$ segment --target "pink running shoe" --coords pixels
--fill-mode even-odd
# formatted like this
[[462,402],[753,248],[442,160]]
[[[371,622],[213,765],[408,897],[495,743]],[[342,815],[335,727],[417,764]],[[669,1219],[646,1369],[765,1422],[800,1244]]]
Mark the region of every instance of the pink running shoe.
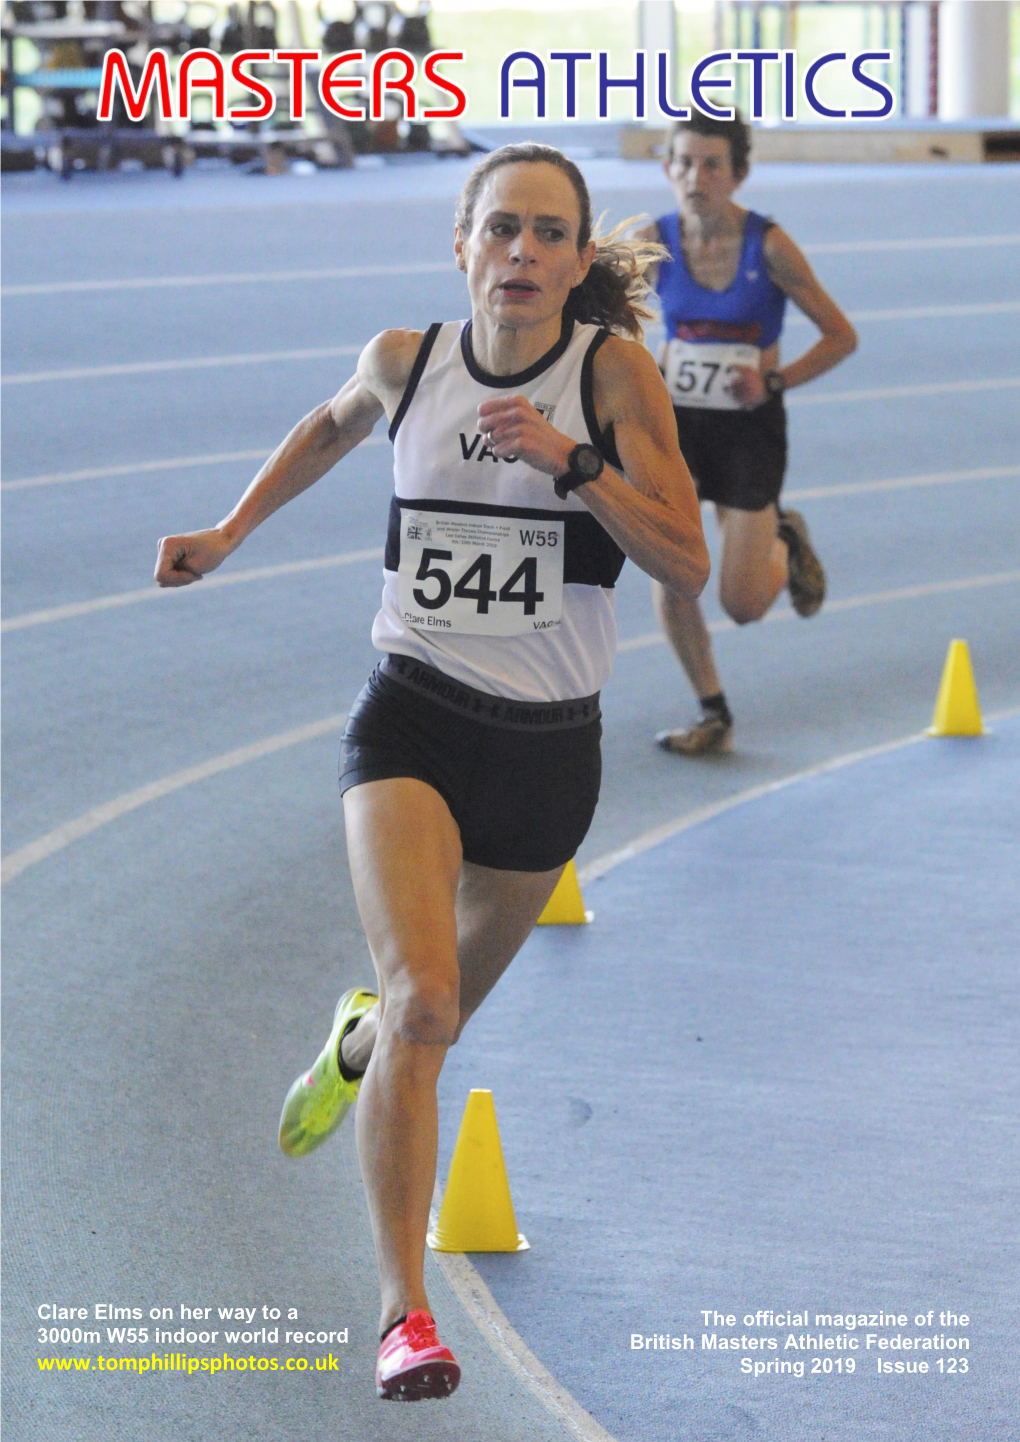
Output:
[[447,1397],[457,1388],[460,1378],[460,1368],[452,1353],[438,1339],[433,1318],[425,1310],[415,1310],[386,1332],[380,1345],[376,1371],[377,1395],[382,1399],[408,1401]]

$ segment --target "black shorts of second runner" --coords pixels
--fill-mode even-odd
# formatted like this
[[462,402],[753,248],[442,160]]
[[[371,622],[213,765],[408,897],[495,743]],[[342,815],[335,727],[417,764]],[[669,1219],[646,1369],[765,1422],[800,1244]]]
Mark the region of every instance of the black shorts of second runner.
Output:
[[464,860],[494,869],[539,872],[562,866],[573,857],[589,829],[599,795],[601,775],[599,696],[550,704],[509,701],[472,688],[406,656],[385,656],[350,710],[340,753],[340,793],[364,782],[411,776],[433,787],[444,798],[460,830]]
[[753,410],[715,410],[675,407],[680,448],[694,478],[699,499],[737,510],[760,511],[778,500],[785,473],[787,458],[787,423],[782,397],[775,396]]

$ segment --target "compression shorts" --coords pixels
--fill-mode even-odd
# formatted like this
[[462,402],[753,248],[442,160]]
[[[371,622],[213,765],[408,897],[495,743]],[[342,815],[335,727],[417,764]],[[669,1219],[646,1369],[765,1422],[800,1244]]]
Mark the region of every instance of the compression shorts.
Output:
[[494,869],[534,872],[551,870],[571,860],[588,831],[598,799],[601,777],[599,696],[570,701],[531,703],[504,699],[469,687],[408,656],[386,655],[351,708],[342,743],[340,761],[340,793],[362,783],[409,776],[431,786],[443,797],[461,832],[464,859]]

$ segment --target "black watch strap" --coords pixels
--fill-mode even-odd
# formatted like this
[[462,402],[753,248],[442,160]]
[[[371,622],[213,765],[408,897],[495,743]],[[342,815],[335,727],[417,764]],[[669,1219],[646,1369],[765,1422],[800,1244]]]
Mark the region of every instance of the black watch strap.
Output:
[[783,395],[787,387],[786,377],[779,370],[769,370],[763,377],[765,388],[770,397]]
[[580,443],[573,448],[568,458],[568,471],[554,480],[554,490],[559,499],[566,499],[569,493],[578,487],[596,479],[601,475],[605,462],[600,452],[593,446],[587,443]]

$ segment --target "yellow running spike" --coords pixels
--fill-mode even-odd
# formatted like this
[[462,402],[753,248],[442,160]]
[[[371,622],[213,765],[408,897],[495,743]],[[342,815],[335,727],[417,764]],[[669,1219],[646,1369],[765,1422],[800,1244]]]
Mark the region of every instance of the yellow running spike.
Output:
[[428,1234],[428,1244],[434,1250],[446,1252],[513,1252],[529,1249],[528,1241],[518,1231],[499,1136],[492,1094],[490,1090],[472,1089],[469,1094],[452,1159],[446,1187],[435,1231]]
[[932,723],[927,734],[935,736],[974,736],[983,734],[983,726],[967,642],[957,639],[950,642],[937,699]]
[[538,925],[566,924],[584,924],[592,922],[594,913],[585,909],[574,861],[570,860],[567,864],[545,908],[538,919]]

